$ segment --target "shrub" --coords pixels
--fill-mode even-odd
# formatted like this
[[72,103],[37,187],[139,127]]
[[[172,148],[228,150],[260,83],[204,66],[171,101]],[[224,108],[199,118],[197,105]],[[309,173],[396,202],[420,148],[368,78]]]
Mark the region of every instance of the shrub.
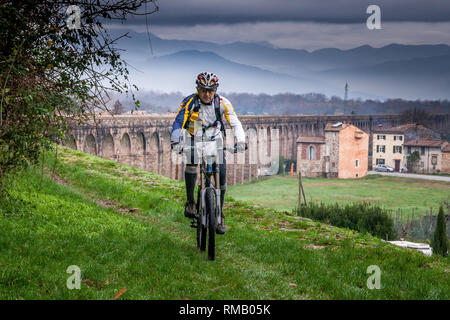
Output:
[[361,232],[367,232],[373,235],[385,239],[387,234],[390,240],[396,239],[396,234],[393,220],[385,210],[376,205],[372,205],[364,202],[365,203],[354,203],[341,206],[338,203],[334,204],[311,203],[306,206],[300,208],[298,212],[300,216],[306,217],[311,219],[325,222],[338,227],[344,227]]
[[418,161],[420,160],[420,155],[418,151],[414,151],[409,155],[407,157],[407,168],[409,172],[415,172],[417,168]]
[[[103,24],[112,19],[125,20],[127,15],[140,14],[148,15],[153,12],[138,13],[139,9],[152,0],[91,1],[85,0],[74,2],[82,13],[79,27],[69,27],[67,9],[70,1],[56,0],[35,1],[25,0],[23,1],[2,1],[0,5],[1,16],[0,43],[0,194],[7,175],[12,174],[28,163],[37,163],[40,150],[48,148],[50,140],[62,137],[69,124],[79,124],[91,116],[94,111],[108,109],[107,105],[111,92],[127,93],[131,90],[126,63],[120,56],[119,51],[114,45],[118,39],[110,34]],[[135,101],[137,108],[140,101]]]
[[448,246],[448,241],[446,233],[446,225],[443,207],[441,204],[439,211],[436,227],[433,238],[432,243],[433,252],[438,255],[447,256]]

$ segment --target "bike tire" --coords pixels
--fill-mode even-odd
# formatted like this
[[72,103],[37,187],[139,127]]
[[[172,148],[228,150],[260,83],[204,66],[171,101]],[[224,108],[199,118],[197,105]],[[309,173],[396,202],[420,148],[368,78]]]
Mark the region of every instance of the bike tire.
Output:
[[202,225],[202,215],[203,213],[200,205],[201,193],[199,189],[198,195],[197,210],[198,214],[197,221],[197,246],[200,250],[201,251],[205,251],[206,249],[206,245],[207,227]]
[[215,260],[215,240],[216,228],[215,205],[215,190],[212,188],[206,188],[205,200],[206,212],[207,216],[208,236],[208,258],[211,260]]
[[201,219],[198,219],[197,232],[197,246],[201,252],[206,250],[206,244],[207,228],[202,226],[201,223]]

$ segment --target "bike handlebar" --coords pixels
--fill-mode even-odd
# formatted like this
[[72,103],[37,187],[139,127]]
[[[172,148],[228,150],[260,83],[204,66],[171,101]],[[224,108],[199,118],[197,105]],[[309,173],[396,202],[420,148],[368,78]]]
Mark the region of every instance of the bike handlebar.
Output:
[[[236,142],[234,146],[227,146],[223,147],[223,150],[227,151],[227,150],[234,153],[238,153],[237,148],[237,144]],[[191,149],[191,151],[195,150],[196,147],[195,146],[191,146],[187,148],[181,148],[181,150],[177,152],[179,153],[177,154],[182,154],[185,150],[190,149]],[[245,150],[244,151],[248,149],[248,146],[246,142],[245,146]]]

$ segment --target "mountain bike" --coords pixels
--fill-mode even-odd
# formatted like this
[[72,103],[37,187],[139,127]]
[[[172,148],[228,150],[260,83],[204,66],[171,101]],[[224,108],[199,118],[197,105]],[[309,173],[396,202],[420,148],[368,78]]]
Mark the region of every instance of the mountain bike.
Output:
[[[217,154],[208,154],[201,157],[200,168],[200,176],[195,207],[196,208],[195,217],[191,218],[191,227],[196,229],[197,233],[196,238],[198,247],[200,251],[205,251],[208,242],[208,258],[215,261],[215,242],[216,226],[222,223],[221,193],[220,186],[220,170],[217,161]],[[236,143],[233,147],[224,147],[223,151],[230,150],[234,153],[237,153]],[[217,150],[222,153],[222,148]],[[193,146],[190,151],[194,151]]]

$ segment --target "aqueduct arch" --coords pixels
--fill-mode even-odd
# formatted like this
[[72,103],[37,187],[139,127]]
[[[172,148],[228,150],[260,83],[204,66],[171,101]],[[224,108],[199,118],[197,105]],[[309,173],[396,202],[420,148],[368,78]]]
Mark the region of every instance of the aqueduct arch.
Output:
[[116,154],[114,140],[111,134],[110,133],[106,135],[102,143],[102,157],[113,160],[114,159]]
[[135,158],[135,165],[140,168],[146,170],[147,163],[146,159],[147,153],[147,148],[146,141],[144,133],[140,131],[136,135],[134,146],[135,146],[134,153],[133,151]]
[[[118,116],[103,116],[97,117],[97,124],[92,122],[78,126],[72,124],[70,132],[63,144],[82,151],[125,163],[174,178],[176,165],[172,163],[170,155],[170,131],[175,115],[120,115]],[[403,123],[399,115],[345,115],[335,116],[317,115],[313,116],[297,115],[289,116],[238,116],[246,131],[246,138],[249,143],[249,148],[246,152],[243,163],[237,164],[237,155],[228,153],[227,160],[227,180],[229,184],[239,183],[257,176],[259,169],[269,167],[259,162],[261,155],[270,156],[276,149],[272,148],[277,131],[279,140],[278,152],[280,156],[290,159],[296,159],[296,140],[299,135],[306,136],[323,135],[323,131],[327,122],[337,122],[350,121],[369,133],[380,124],[387,128]],[[450,114],[433,115],[433,128],[445,133],[450,131]],[[178,179],[184,179],[183,170],[185,166],[179,166]],[[233,133],[226,122],[227,132]]]
[[88,134],[85,139],[83,148],[83,152],[92,154],[97,155],[97,149],[96,140],[93,134]]
[[160,173],[161,155],[160,139],[159,138],[158,132],[154,131],[151,135],[151,137],[149,143],[149,157],[150,171],[154,171],[155,172]]
[[130,137],[128,133],[124,133],[120,141],[119,150],[119,162],[125,163],[128,164],[132,164],[131,157],[131,141]]

